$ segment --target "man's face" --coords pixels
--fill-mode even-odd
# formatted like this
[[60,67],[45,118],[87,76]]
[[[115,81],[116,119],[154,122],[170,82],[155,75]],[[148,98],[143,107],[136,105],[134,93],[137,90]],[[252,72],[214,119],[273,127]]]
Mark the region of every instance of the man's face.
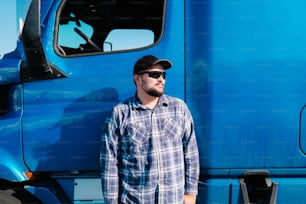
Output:
[[144,71],[144,73],[139,75],[139,79],[138,88],[141,89],[149,95],[151,96],[158,97],[159,97],[164,94],[164,90],[165,80],[162,74],[160,73],[165,71],[164,70],[162,66],[158,64],[157,64]]

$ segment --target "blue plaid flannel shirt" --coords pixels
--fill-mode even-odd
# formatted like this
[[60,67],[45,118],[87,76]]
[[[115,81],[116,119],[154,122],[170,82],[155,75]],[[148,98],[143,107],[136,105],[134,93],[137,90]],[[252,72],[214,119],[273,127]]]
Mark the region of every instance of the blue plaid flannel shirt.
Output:
[[137,97],[132,97],[122,103],[115,106],[105,123],[106,126],[102,138],[102,145],[100,157],[102,185],[104,199],[106,204],[119,203],[129,203],[148,204],[152,203],[167,204],[174,204],[183,203],[183,198],[184,194],[197,194],[198,189],[199,167],[199,160],[198,149],[194,129],[194,125],[192,117],[185,103],[182,100],[166,95],[161,96],[157,105],[153,110],[143,107]]

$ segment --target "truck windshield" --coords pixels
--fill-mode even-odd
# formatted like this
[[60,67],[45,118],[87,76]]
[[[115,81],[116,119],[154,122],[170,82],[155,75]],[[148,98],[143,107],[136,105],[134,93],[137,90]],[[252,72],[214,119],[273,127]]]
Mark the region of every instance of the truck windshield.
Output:
[[107,0],[65,0],[61,5],[57,21],[56,45],[56,49],[59,54],[63,56],[84,54],[102,52],[109,52],[138,49],[143,48],[151,45],[159,40],[162,34],[165,4],[164,0]]

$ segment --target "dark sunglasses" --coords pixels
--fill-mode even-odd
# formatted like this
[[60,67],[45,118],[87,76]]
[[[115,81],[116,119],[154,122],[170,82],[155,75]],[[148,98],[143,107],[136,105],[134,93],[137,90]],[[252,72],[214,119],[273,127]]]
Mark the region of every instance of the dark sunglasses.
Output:
[[166,72],[160,71],[148,71],[146,72],[142,72],[138,73],[139,75],[144,74],[148,74],[149,77],[157,79],[161,76],[162,76],[164,80],[166,77]]

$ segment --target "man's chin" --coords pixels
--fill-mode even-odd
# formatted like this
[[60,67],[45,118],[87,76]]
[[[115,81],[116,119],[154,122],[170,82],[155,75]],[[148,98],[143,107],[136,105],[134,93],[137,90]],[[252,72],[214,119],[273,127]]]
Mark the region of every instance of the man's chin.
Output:
[[148,93],[148,95],[155,97],[159,97],[163,95],[165,93],[163,92],[154,90],[150,90],[146,93]]

